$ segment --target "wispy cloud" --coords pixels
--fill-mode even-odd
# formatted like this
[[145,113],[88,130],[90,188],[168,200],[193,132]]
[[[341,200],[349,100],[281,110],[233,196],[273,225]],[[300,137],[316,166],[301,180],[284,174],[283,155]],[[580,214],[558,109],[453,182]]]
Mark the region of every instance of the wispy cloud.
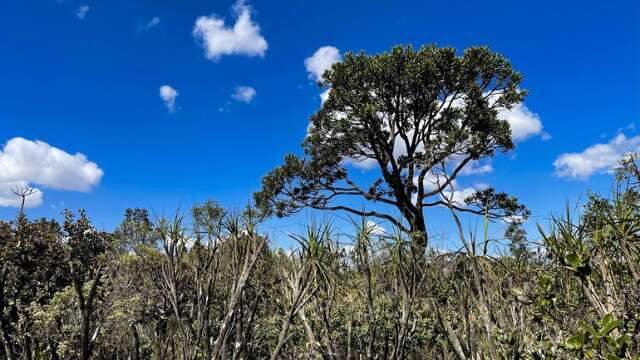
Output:
[[88,5],[83,5],[76,9],[76,10],[75,14],[77,18],[83,20],[87,15],[90,9],[90,6]]
[[146,31],[147,31],[159,25],[160,23],[160,18],[158,17],[153,17],[152,19],[148,21],[145,25],[141,27],[141,30]]
[[231,97],[235,100],[246,103],[250,103],[254,98],[257,94],[256,91],[253,87],[247,86],[240,86],[236,87],[234,92]]

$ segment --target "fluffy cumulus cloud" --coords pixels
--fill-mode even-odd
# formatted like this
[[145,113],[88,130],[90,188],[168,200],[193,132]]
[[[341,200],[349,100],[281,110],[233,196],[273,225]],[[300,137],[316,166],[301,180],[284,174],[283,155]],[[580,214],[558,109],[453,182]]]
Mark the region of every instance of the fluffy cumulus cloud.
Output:
[[461,175],[468,175],[485,174],[493,172],[493,168],[491,164],[484,164],[479,161],[473,161],[469,162],[460,172]]
[[255,89],[249,86],[238,86],[237,88],[236,86],[234,93],[232,94],[232,98],[237,101],[243,102],[248,104],[249,103],[253,100],[256,95],[257,94]]
[[238,0],[233,7],[233,9],[236,19],[234,26],[225,26],[225,20],[214,14],[210,16],[202,16],[197,19],[193,31],[193,36],[202,44],[207,58],[214,61],[218,60],[224,55],[264,56],[268,48],[268,44],[265,38],[261,34],[259,25],[251,19],[251,7],[246,4],[243,0]]
[[38,206],[42,201],[42,191],[33,187],[37,185],[59,190],[88,192],[102,179],[103,172],[96,163],[90,161],[81,153],[71,154],[41,141],[33,141],[18,137],[8,141],[0,152],[0,176],[0,206],[20,206],[20,200],[13,192],[31,188],[35,188],[34,193],[27,198],[26,206]]
[[564,177],[585,179],[596,173],[608,172],[615,168],[623,157],[628,154],[634,152],[640,152],[640,135],[628,137],[623,134],[619,134],[607,143],[601,143],[593,145],[580,152],[568,153],[561,154],[554,162],[555,172],[557,176]]
[[83,5],[78,8],[77,8],[75,13],[77,18],[82,20],[83,19],[86,17],[90,9],[90,6],[86,5]]
[[176,108],[176,99],[179,94],[177,90],[172,87],[168,85],[162,85],[159,90],[159,95],[162,100],[170,113],[175,112]]
[[[312,56],[309,57],[304,60],[305,67],[308,74],[309,78],[315,81],[319,81],[326,70],[330,68],[335,63],[341,60],[341,56],[340,52],[336,47],[330,46],[324,46],[317,49]],[[322,105],[328,99],[329,95],[330,89],[325,89],[320,95]]]
[[511,128],[513,140],[517,142],[522,141],[533,136],[540,136],[545,140],[550,138],[549,134],[543,131],[543,126],[539,116],[528,109],[523,103],[514,106],[511,110],[504,109],[499,112],[498,117],[509,122]]
[[304,63],[310,78],[316,81],[320,80],[325,71],[341,59],[340,51],[336,47],[330,46],[323,46],[316,50],[312,56],[305,59]]
[[[445,187],[448,177],[446,175],[432,172],[429,172],[423,181],[425,192],[433,191],[442,188],[439,195],[440,199],[458,207],[466,207],[465,199],[475,193],[476,191],[486,189],[490,185],[482,183],[474,184],[473,186],[467,187],[460,186],[457,180],[454,179]],[[417,176],[413,179],[414,184],[418,184],[418,178]],[[416,193],[412,197],[412,201],[416,202]]]

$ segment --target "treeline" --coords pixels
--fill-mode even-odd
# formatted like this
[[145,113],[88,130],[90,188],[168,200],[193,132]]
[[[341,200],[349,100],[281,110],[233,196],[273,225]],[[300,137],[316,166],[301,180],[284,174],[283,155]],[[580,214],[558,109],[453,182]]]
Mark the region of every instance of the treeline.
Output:
[[127,210],[124,220],[113,233],[95,229],[84,212],[75,215],[67,211],[63,224],[48,219],[30,220],[22,213],[14,220],[0,222],[0,333],[2,340],[0,359],[354,359],[637,359],[640,352],[639,318],[640,314],[640,224],[638,176],[634,161],[627,161],[618,173],[618,189],[608,198],[591,194],[576,219],[570,210],[540,228],[540,235],[529,237],[517,222],[510,223],[505,234],[509,243],[493,243],[485,236],[470,236],[459,224],[458,251],[417,251],[402,230],[385,235],[363,218],[354,221],[355,230],[347,247],[328,224],[318,223],[295,237],[299,249],[286,254],[260,233],[260,220],[254,211],[228,212],[212,201],[193,208],[189,216],[152,220],[145,209]]

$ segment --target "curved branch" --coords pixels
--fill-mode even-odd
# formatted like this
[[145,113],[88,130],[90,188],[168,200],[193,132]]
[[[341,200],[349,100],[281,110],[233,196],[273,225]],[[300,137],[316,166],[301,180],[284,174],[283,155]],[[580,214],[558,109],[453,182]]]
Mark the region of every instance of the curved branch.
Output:
[[319,210],[341,210],[346,211],[353,214],[365,217],[375,217],[386,220],[396,226],[400,229],[405,232],[411,231],[406,227],[399,221],[393,217],[387,214],[381,213],[374,211],[364,211],[356,210],[352,208],[346,206],[340,205],[334,206],[310,206],[313,208]]

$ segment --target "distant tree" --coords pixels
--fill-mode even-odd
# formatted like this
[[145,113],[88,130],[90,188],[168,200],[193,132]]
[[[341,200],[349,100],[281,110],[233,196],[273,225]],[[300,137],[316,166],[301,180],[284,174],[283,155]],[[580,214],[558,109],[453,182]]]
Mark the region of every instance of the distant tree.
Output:
[[19,214],[22,215],[24,214],[24,209],[26,204],[26,200],[28,197],[37,193],[37,189],[28,187],[21,187],[19,188],[13,188],[10,190],[14,193],[13,194],[20,198],[20,209]]
[[520,222],[515,221],[510,223],[505,230],[505,238],[510,241],[509,248],[511,253],[515,259],[519,260],[527,254],[528,250],[527,245],[526,232],[522,226]]
[[[357,215],[381,218],[412,234],[415,244],[426,247],[427,237],[424,208],[446,206],[458,211],[468,211],[495,217],[509,216],[527,212],[513,197],[488,189],[472,198],[472,204],[453,201],[455,179],[468,164],[493,156],[498,151],[508,151],[514,147],[508,122],[498,118],[498,112],[520,103],[527,93],[519,87],[522,75],[514,70],[506,58],[483,47],[468,48],[460,57],[453,48],[440,48],[432,45],[417,49],[400,46],[380,55],[346,54],[343,61],[335,64],[323,76],[320,85],[330,90],[328,98],[318,112],[311,117],[308,135],[303,143],[304,156],[286,155],[283,165],[271,171],[262,181],[262,189],[254,195],[257,205],[268,215],[286,216],[305,208],[346,211]],[[385,212],[360,210],[346,204],[343,199],[358,197],[397,208],[404,219],[398,219]],[[378,170],[377,178],[365,186],[356,183],[347,166],[348,162],[370,165]],[[488,205],[480,208],[468,205]]]

